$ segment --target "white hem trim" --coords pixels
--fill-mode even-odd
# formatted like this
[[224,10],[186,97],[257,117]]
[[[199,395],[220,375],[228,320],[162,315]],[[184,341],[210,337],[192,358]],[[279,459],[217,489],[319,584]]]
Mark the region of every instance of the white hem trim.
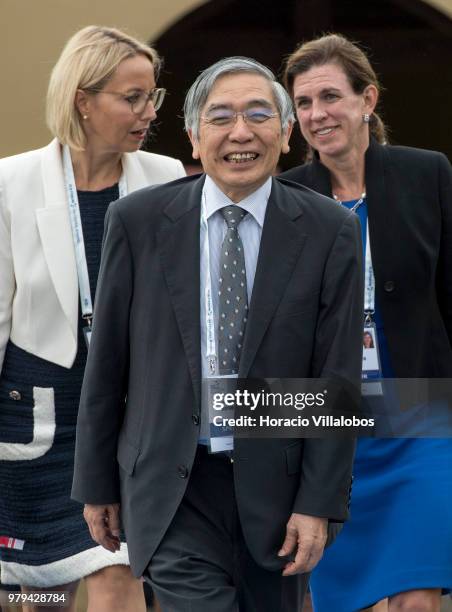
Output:
[[54,562],[42,565],[27,565],[14,562],[0,562],[1,580],[2,584],[42,587],[49,587],[63,585],[78,580],[95,572],[105,567],[116,565],[130,565],[128,555],[127,544],[121,542],[121,549],[114,554],[100,546],[83,551],[74,555]]

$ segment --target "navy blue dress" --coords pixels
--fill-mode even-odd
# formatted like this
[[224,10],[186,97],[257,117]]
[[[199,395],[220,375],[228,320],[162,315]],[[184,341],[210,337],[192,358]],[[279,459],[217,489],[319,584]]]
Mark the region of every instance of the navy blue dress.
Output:
[[[354,478],[350,510],[351,517],[333,544],[328,548],[319,564],[312,573],[310,585],[315,612],[354,612],[370,606],[380,600],[403,591],[426,588],[452,589],[452,440],[430,438],[363,438],[358,441],[353,473]],[[383,378],[394,378],[383,325],[377,304],[375,319]],[[364,203],[357,211],[360,218],[364,248],[366,240],[367,209]],[[351,208],[356,201],[343,203]]]
[[[37,586],[50,586],[68,583],[108,565],[128,562],[125,549],[115,555],[98,546],[91,538],[82,514],[83,507],[70,499],[78,406],[87,354],[82,328],[84,324],[80,315],[78,331],[78,349],[73,367],[67,369],[26,352],[10,342],[7,347],[0,379],[0,441],[28,445],[32,444],[34,424],[33,409],[36,400],[34,388],[53,388],[55,412],[55,431],[51,448],[40,457],[28,460],[19,455],[18,461],[0,461],[0,541],[1,579],[3,583]],[[78,192],[92,298],[96,293],[105,212],[110,202],[118,198],[118,185],[96,192]],[[39,423],[41,427],[51,428],[53,423]]]

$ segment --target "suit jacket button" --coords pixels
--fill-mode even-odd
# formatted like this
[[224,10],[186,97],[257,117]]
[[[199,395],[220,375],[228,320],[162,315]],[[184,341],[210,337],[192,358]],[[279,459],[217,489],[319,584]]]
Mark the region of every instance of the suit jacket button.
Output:
[[193,414],[192,417],[192,421],[194,425],[199,425],[200,421],[200,419],[199,415],[195,414]]
[[17,390],[13,390],[9,392],[9,397],[13,400],[18,401],[22,399],[21,393]]
[[391,280],[384,282],[384,290],[387,292],[391,292],[395,289],[395,285],[394,281],[389,281]]
[[178,468],[179,477],[184,479],[187,478],[188,474],[188,470],[186,466],[182,465],[181,464]]

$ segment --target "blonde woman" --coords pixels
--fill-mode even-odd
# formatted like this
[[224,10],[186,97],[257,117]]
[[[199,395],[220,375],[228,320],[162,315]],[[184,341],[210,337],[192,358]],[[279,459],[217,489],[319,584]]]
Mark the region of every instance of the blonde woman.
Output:
[[166,91],[155,87],[160,61],[156,51],[116,29],[89,26],[76,33],[68,42],[51,74],[47,102],[47,123],[55,138],[47,147],[0,160],[0,489],[1,582],[21,585],[23,591],[54,590],[69,592],[71,604],[63,610],[74,610],[74,595],[79,578],[86,577],[90,612],[140,612],[145,610],[142,585],[130,572],[126,543],[116,553],[103,549],[91,539],[80,505],[70,499],[77,409],[90,335],[90,328],[100,257],[104,213],[110,202],[146,185],[174,180],[184,175],[182,164],[173,158],[139,151]]

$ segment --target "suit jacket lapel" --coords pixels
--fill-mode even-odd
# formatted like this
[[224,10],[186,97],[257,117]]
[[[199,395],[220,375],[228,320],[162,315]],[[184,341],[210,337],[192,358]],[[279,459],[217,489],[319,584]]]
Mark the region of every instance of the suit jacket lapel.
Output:
[[127,187],[127,192],[130,193],[153,183],[147,179],[138,157],[135,153],[124,153],[121,160],[124,173],[126,177]]
[[240,360],[239,377],[246,377],[249,371],[265,332],[290,280],[295,265],[298,260],[307,236],[294,221],[303,214],[299,205],[291,198],[289,190],[284,188],[277,180],[273,179],[272,191],[268,203],[262,235],[259,254],[242,354]]
[[[164,272],[192,378],[196,400],[200,403],[201,361],[200,328],[200,205],[204,178],[192,180],[164,210],[169,222],[158,233],[158,243]],[[266,330],[286,288],[303,247],[306,236],[294,221],[302,215],[300,207],[280,184],[274,179],[266,214],[262,236],[239,373],[240,377],[246,377]]]
[[306,185],[317,192],[328,197],[332,198],[332,189],[330,172],[327,167],[322,164],[315,153],[311,164],[308,167],[308,175]]
[[44,255],[53,285],[64,313],[70,326],[75,341],[77,337],[78,286],[76,266],[64,182],[64,176],[59,142],[55,139],[42,151],[41,170],[43,184],[45,207],[36,210],[37,223]]
[[[63,311],[69,323],[75,340],[77,336],[78,312],[78,278],[66,195],[60,145],[55,138],[48,146],[43,149],[41,171],[44,193],[44,207],[36,210],[37,223],[44,255],[53,285]],[[122,159],[123,167],[127,182],[127,188],[129,193],[145,186],[148,182],[136,155],[130,154],[125,154]]]
[[[366,201],[368,213],[369,231],[372,248],[372,262],[378,278],[383,278],[383,270],[388,263],[391,268],[391,262],[386,260],[392,256],[384,246],[387,242],[387,236],[392,235],[397,240],[394,222],[395,215],[385,213],[388,209],[395,212],[395,207],[386,205],[382,211],[381,201],[386,201],[393,196],[387,189],[386,165],[387,149],[372,137],[365,155],[365,171]],[[332,197],[331,179],[329,170],[320,161],[316,154],[309,168],[307,184],[321,194]]]
[[[369,232],[372,249],[372,264],[377,278],[384,278],[384,271],[392,268],[392,253],[384,247],[388,242],[388,236],[393,237],[395,245],[397,243],[396,216],[396,207],[394,202],[387,203],[394,197],[387,187],[387,178],[386,171],[388,160],[388,149],[371,137],[365,156],[365,172],[366,202],[368,213]],[[309,168],[309,185],[317,191],[332,198],[331,178],[329,171],[316,156]],[[380,205],[382,201],[386,203],[384,207]],[[386,214],[389,209],[391,214]]]
[[196,401],[200,404],[201,384],[200,310],[200,206],[204,175],[200,178],[195,178],[185,188],[181,190],[176,198],[166,206],[164,212],[167,218],[167,223],[158,234],[158,244],[165,276],[187,359],[194,389]]
[[[386,183],[385,160],[388,151],[384,147],[372,139],[365,158],[366,200],[368,209],[369,231],[372,248],[372,262],[375,274],[378,279],[384,279],[384,270],[392,269],[391,260],[393,255],[385,246],[388,242],[388,237],[394,237],[394,244],[397,244],[397,233],[394,228],[395,208],[392,203],[387,201],[393,195],[387,191]],[[384,207],[381,206],[381,201],[385,203]],[[387,210],[391,211],[388,216]]]

